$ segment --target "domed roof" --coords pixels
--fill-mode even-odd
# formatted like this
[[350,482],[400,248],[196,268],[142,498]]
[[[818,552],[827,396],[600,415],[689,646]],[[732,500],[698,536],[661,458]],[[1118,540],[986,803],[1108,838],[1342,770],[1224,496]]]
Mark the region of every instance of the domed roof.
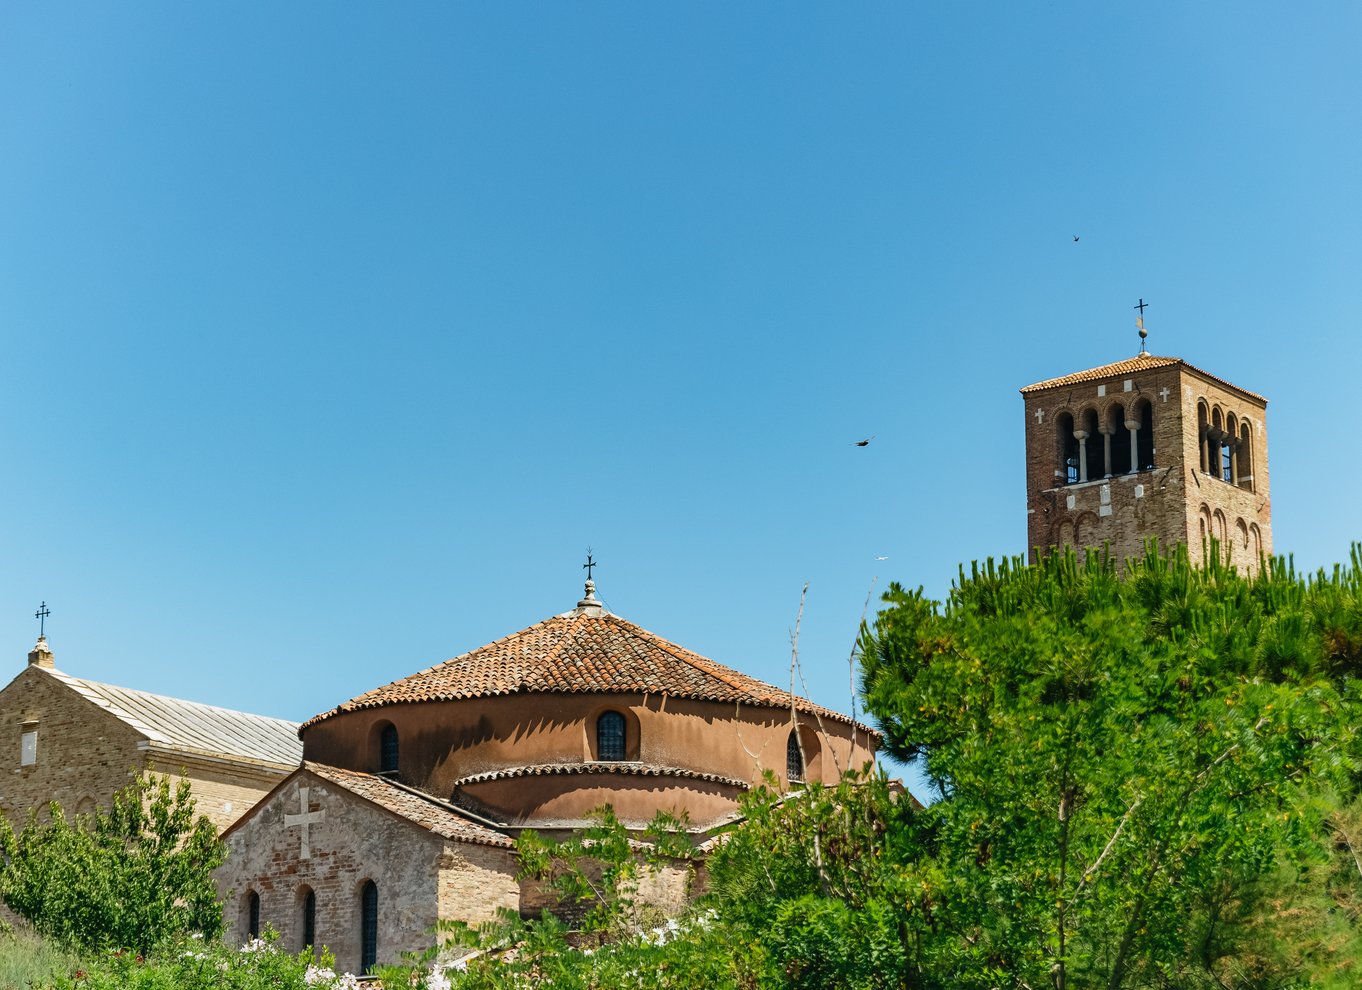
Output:
[[[404,703],[446,701],[523,693],[637,693],[788,709],[792,706],[789,693],[679,646],[605,610],[588,590],[588,595],[575,610],[548,619],[462,655],[360,695],[303,723],[302,730],[341,713]],[[793,703],[799,711],[842,722],[851,722],[850,718],[796,697]]]

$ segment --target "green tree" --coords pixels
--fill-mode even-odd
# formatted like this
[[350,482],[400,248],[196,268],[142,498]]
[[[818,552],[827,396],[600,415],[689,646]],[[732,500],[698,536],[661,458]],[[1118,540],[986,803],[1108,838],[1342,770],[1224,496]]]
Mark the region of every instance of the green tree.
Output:
[[1120,577],[1115,562],[1091,552],[1083,565],[1069,552],[1028,567],[1020,559],[963,570],[945,606],[895,585],[863,643],[864,692],[893,756],[921,760],[939,799],[914,818],[902,869],[924,985],[948,987],[1269,987],[1357,959],[1356,915],[1316,955],[1291,949],[1292,929],[1281,909],[1288,902],[1318,927],[1339,904],[1342,888],[1313,880],[1339,861],[1328,823],[1340,834],[1354,827],[1342,810],[1356,790],[1359,645],[1362,641],[1362,577],[1355,548],[1351,567],[1305,580],[1279,559],[1252,578],[1215,563],[1194,567],[1181,549],[1163,557],[1152,551]]
[[0,825],[0,845],[7,859],[0,871],[0,896],[13,911],[30,922],[39,933],[65,944],[90,949],[129,949],[142,954],[169,937],[192,934],[215,937],[222,931],[222,912],[211,873],[224,859],[225,849],[207,817],[194,818],[194,803],[187,780],[172,788],[170,777],[146,775],[115,795],[110,809],[72,823],[54,802],[49,820],[40,823],[34,816],[17,836],[7,821]]

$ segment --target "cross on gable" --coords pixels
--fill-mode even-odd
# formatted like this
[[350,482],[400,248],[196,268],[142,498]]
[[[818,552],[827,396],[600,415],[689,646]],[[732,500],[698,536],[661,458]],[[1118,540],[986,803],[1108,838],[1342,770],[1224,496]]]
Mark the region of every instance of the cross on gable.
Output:
[[290,814],[284,814],[284,823],[286,828],[301,826],[301,859],[310,859],[310,840],[309,828],[312,823],[323,821],[325,813],[323,808],[313,812],[309,811],[309,788],[300,785],[298,789],[301,813],[296,815]]

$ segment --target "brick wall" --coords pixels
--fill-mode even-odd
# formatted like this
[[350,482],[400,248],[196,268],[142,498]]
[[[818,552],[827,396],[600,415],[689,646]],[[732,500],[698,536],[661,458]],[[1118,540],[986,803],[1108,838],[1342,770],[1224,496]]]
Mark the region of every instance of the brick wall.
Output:
[[[37,666],[27,667],[0,692],[0,807],[15,825],[23,825],[30,808],[45,816],[48,804],[55,799],[65,811],[92,810],[95,805],[108,806],[114,792],[130,784],[144,763],[138,744],[142,738],[124,723],[93,704]],[[30,766],[20,766],[21,735],[25,730],[37,732],[36,761]]]
[[[141,734],[38,666],[28,666],[0,692],[0,808],[16,826],[25,823],[30,808],[45,817],[49,804],[55,800],[69,813],[90,813],[97,807],[108,808],[114,793],[130,784],[143,769],[189,779],[199,813],[207,815],[221,831],[234,822],[287,773],[276,768],[153,750]],[[37,733],[36,758],[31,766],[20,765],[21,735],[29,730]]]
[[[1030,551],[1068,545],[1084,548],[1108,545],[1119,561],[1142,554],[1145,541],[1155,537],[1163,548],[1186,542],[1192,560],[1201,560],[1200,518],[1203,514],[1230,544],[1242,533],[1232,559],[1245,566],[1256,567],[1258,546],[1269,555],[1272,551],[1264,401],[1179,363],[1025,394],[1028,543]],[[1201,471],[1199,402],[1229,411],[1252,424],[1253,489],[1239,488]],[[1147,404],[1151,413],[1153,468],[1129,471],[1128,438],[1118,436],[1126,420]],[[1088,482],[1067,483],[1064,474],[1062,432],[1086,429]],[[1119,449],[1108,475],[1106,429]]]
[[[296,951],[302,947],[302,902],[308,888],[316,894],[316,941],[334,951],[340,968],[357,972],[360,966],[361,889],[366,879],[376,882],[378,894],[378,962],[400,961],[403,953],[423,950],[433,942],[432,928],[441,914],[472,921],[485,920],[500,906],[516,906],[515,865],[511,850],[450,842],[308,772],[300,771],[259,805],[227,837],[228,859],[216,876],[224,899],[228,938],[239,943],[247,937],[246,895],[253,889],[260,898],[261,920],[280,931],[284,947]],[[302,858],[300,826],[287,827],[283,817],[300,813],[299,784],[308,788],[308,808],[324,815],[309,826],[309,857]]]

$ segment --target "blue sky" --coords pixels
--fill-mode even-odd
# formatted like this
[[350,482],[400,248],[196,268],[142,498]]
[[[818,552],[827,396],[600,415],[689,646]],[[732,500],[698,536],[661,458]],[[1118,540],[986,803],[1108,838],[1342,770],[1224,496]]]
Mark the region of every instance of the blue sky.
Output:
[[1275,545],[1311,569],[1343,558],[1362,530],[1356,420],[1362,256],[1362,8],[1355,4],[1083,4],[7,4],[0,8],[0,459],[0,638],[17,673],[37,632],[32,612],[45,599],[58,666],[78,675],[296,719],[573,606],[588,545],[607,606],[663,636],[775,683],[788,682],[789,634],[807,580],[800,655],[815,699],[848,708],[847,658],[872,578],[946,591],[959,562],[1025,550],[1021,385],[1134,354],[1134,302],[1149,300],[1150,345],[1267,396]]

